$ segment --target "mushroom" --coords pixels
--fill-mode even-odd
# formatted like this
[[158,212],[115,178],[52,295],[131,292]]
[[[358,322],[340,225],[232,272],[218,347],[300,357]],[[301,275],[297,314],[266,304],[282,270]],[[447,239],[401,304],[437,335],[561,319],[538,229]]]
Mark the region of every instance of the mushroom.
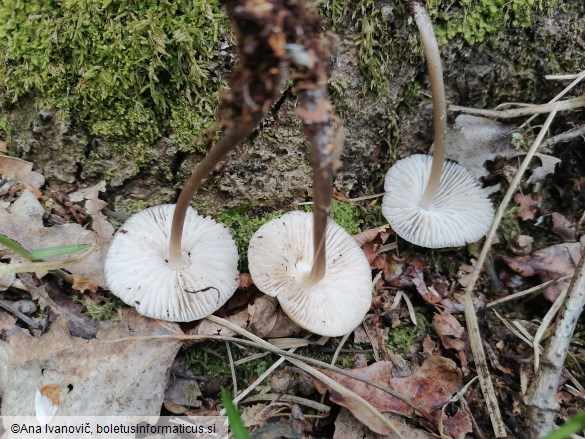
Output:
[[331,219],[327,222],[325,248],[327,257],[323,278],[316,280],[312,275],[314,258],[313,221],[310,213],[295,211],[288,213],[263,225],[251,238],[248,253],[250,274],[256,286],[267,295],[277,297],[284,311],[291,319],[302,327],[314,333],[326,336],[340,336],[348,333],[361,323],[371,304],[371,272],[369,264],[362,250],[349,234]]
[[463,245],[480,239],[487,231],[494,215],[493,208],[486,194],[472,176],[461,166],[452,162],[445,162],[445,148],[447,128],[446,101],[439,48],[428,13],[422,4],[417,1],[408,2],[421,36],[430,79],[433,105],[434,141],[433,157],[421,155],[415,155],[399,161],[388,171],[385,181],[385,194],[382,204],[382,212],[396,233],[406,240],[417,245],[432,248]]
[[211,314],[224,304],[237,288],[239,273],[237,268],[238,256],[236,245],[227,229],[210,218],[198,215],[191,207],[187,208],[180,256],[171,259],[169,252],[169,239],[175,205],[159,205],[145,210],[129,218],[114,237],[105,262],[105,275],[111,291],[126,303],[136,308],[139,313],[149,317],[171,321],[191,321],[203,318]]

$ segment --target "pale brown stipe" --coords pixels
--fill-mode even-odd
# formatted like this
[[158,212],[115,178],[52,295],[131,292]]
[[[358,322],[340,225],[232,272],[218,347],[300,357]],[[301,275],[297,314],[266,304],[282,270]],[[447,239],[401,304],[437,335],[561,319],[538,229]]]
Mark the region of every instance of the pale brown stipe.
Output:
[[445,162],[445,148],[447,128],[446,101],[441,62],[439,49],[430,19],[424,7],[418,2],[410,2],[410,6],[422,40],[430,79],[433,104],[434,144],[434,156],[415,155],[399,161],[388,171],[385,181],[385,195],[383,199],[382,212],[389,223],[399,236],[414,244],[431,248],[439,248],[464,245],[476,241],[486,234],[494,215],[493,208],[485,193],[471,175],[457,163]]

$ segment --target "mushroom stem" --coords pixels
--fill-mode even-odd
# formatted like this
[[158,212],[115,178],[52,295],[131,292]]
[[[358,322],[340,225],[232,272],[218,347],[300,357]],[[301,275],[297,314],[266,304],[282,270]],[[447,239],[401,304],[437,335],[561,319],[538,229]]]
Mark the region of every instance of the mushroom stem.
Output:
[[313,188],[314,192],[313,197],[314,202],[313,215],[313,264],[308,280],[313,283],[317,283],[325,276],[326,270],[326,233],[328,217],[332,196],[333,175],[334,173],[332,155],[327,152],[331,146],[333,130],[329,124],[324,125],[320,125],[317,130],[318,134],[311,136],[312,142],[313,180]]
[[425,209],[429,209],[438,190],[445,156],[445,148],[447,128],[446,101],[441,61],[439,48],[430,18],[423,4],[417,1],[413,1],[409,5],[421,37],[429,74],[433,106],[434,140],[434,149],[430,175],[424,192],[419,205]]
[[180,193],[173,215],[169,251],[169,264],[172,266],[181,266],[183,261],[181,245],[185,216],[188,208],[195,193],[202,184],[203,179],[207,177],[230,151],[238,144],[242,141],[251,130],[261,119],[263,115],[258,115],[252,123],[252,127],[236,127],[226,130],[218,143],[214,146],[200,163],[199,163]]

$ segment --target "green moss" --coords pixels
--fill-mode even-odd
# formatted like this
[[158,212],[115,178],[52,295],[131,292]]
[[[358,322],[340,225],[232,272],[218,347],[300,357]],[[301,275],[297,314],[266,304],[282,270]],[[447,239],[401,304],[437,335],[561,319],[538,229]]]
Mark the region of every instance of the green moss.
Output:
[[360,205],[353,203],[341,202],[335,199],[332,199],[331,214],[334,220],[349,233],[353,235],[357,234],[360,230],[360,227],[363,222],[362,215],[363,212]]
[[256,216],[252,214],[250,205],[244,205],[229,210],[220,214],[218,220],[231,230],[232,235],[237,245],[240,257],[239,264],[239,268],[241,272],[247,272],[248,268],[247,252],[250,239],[255,232],[264,224],[272,219],[282,215],[282,211],[275,211]]
[[497,33],[506,28],[530,28],[532,21],[532,15],[543,10],[544,7],[554,3],[554,0],[463,0],[456,2],[441,0],[427,0],[427,7],[436,25],[435,30],[439,42],[443,44],[457,37],[463,38],[466,43],[473,45],[487,43],[497,46]]
[[[386,222],[382,218],[380,206],[375,206],[371,209],[367,209],[357,202],[342,202],[333,198],[331,206],[331,211],[330,215],[336,223],[346,230],[349,234],[354,235],[369,227],[376,227]],[[312,212],[312,205],[307,205],[302,208],[308,212]]]
[[102,302],[97,303],[85,295],[80,301],[85,308],[85,313],[92,318],[99,321],[109,320],[120,321],[122,320],[122,315],[121,311],[124,305],[122,301],[114,297],[106,299]]
[[409,353],[413,344],[426,335],[428,331],[429,324],[425,317],[419,314],[416,315],[417,320],[417,324],[414,328],[412,326],[396,328],[389,331],[388,338],[385,342],[387,346],[399,355]]
[[[231,373],[228,354],[225,343],[219,343],[211,341],[196,344],[185,352],[184,365],[190,370],[197,375],[202,375],[211,378],[218,378],[227,376],[231,377]],[[261,358],[245,362],[235,366],[239,386],[245,387],[258,376],[265,372],[272,362],[266,356]],[[231,351],[233,360],[236,361],[245,357],[262,352],[253,349],[249,349],[245,351],[240,351],[232,347]]]
[[402,4],[396,4],[396,8],[385,7],[375,0],[358,0],[354,2],[348,2],[344,0],[331,0],[324,3],[321,7],[321,12],[328,21],[333,30],[340,33],[345,33],[348,29],[352,28],[356,35],[355,42],[358,48],[360,70],[365,80],[364,84],[365,90],[372,90],[385,95],[389,90],[394,70],[399,61],[404,63],[413,58],[415,38],[409,38],[408,34],[398,35],[398,31],[393,22],[408,23],[408,16]]
[[5,140],[6,142],[10,142],[12,137],[14,133],[14,128],[13,126],[8,119],[4,114],[0,113],[0,138]]
[[521,233],[521,229],[518,220],[517,215],[517,211],[516,206],[510,206],[505,210],[498,230],[498,234],[501,240],[506,243],[511,243],[516,242],[518,238]]
[[0,10],[0,50],[4,56],[0,70],[0,94],[4,95],[6,106],[28,96],[40,99],[43,105],[58,108],[63,114],[64,119],[142,162],[146,157],[144,152],[162,135],[171,135],[179,149],[193,150],[191,138],[207,128],[212,121],[221,79],[211,78],[208,66],[221,33],[227,29],[226,19],[217,0],[171,0],[139,2],[131,0],[116,0],[101,2],[86,0],[30,0],[5,2]]
[[231,375],[226,346],[224,343],[216,343],[208,341],[196,345],[186,350],[184,360],[184,365],[196,374],[214,378]]

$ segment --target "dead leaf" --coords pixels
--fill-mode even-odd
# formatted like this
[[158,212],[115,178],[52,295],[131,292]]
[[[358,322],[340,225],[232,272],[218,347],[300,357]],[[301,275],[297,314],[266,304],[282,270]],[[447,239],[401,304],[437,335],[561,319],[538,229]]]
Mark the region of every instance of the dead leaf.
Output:
[[[441,415],[439,409],[450,401],[451,395],[459,390],[461,386],[461,372],[453,361],[439,356],[431,356],[410,376],[393,377],[393,363],[385,361],[376,362],[369,366],[362,368],[348,370],[353,373],[384,388],[400,394],[405,399],[410,401],[412,406],[378,388],[341,374],[327,370],[321,371],[359,395],[383,413],[392,413],[409,417],[414,416],[414,407],[436,420]],[[331,401],[349,409],[357,419],[372,430],[382,434],[387,434],[386,428],[375,418],[359,404],[330,388],[319,381],[315,380],[316,389],[321,393],[329,390]]]
[[449,159],[456,161],[467,169],[477,180],[489,174],[484,163],[493,160],[497,157],[506,155],[510,147],[512,127],[490,119],[462,114],[456,118],[453,128],[448,128],[446,152]]
[[[13,273],[5,273],[0,275],[0,291],[4,291],[10,287],[14,282],[17,276]],[[3,263],[0,262],[0,264],[5,264]]]
[[442,343],[445,348],[460,351],[464,350],[466,343],[461,338],[465,332],[465,329],[453,315],[446,313],[442,313],[433,315],[432,327],[440,338]]
[[272,330],[276,323],[278,302],[274,298],[267,296],[263,296],[254,300],[254,302],[248,305],[248,312],[250,317],[249,322],[248,329],[255,334],[262,338],[266,338],[267,334]]
[[[582,244],[577,242],[553,245],[536,251],[530,255],[513,258],[501,256],[511,269],[526,277],[538,275],[542,283],[566,275],[573,275],[575,268],[579,262],[581,254]],[[548,287],[545,291],[544,295],[549,301],[554,301],[563,289],[568,287],[568,281],[560,281]],[[581,239],[585,241],[585,237]]]
[[512,250],[515,254],[520,255],[527,255],[531,253],[533,248],[532,246],[535,239],[530,236],[526,235],[520,235],[517,240],[516,244],[512,246]]
[[35,391],[49,384],[60,386],[62,397],[57,415],[101,415],[158,416],[162,404],[167,375],[173,360],[181,345],[181,341],[165,339],[161,340],[141,339],[141,336],[178,335],[182,334],[177,324],[150,319],[139,315],[132,309],[126,309],[123,321],[115,324],[105,321],[95,340],[86,340],[69,335],[67,319],[59,317],[48,332],[40,338],[34,337],[22,330],[11,336],[7,342],[0,342],[0,389],[2,393],[2,415],[34,416],[34,405]]
[[248,305],[249,322],[247,330],[263,338],[276,338],[289,337],[301,333],[303,330],[286,315],[280,307],[277,299],[269,296],[261,296],[255,299],[253,303]]
[[555,157],[548,155],[536,153],[534,156],[541,160],[541,165],[533,169],[531,176],[527,180],[527,184],[533,184],[538,183],[543,181],[548,174],[554,174],[556,165],[562,161]]
[[73,277],[73,283],[72,288],[78,291],[83,292],[87,290],[91,292],[96,293],[98,289],[98,285],[90,280],[87,279],[78,275],[74,274]]
[[28,173],[32,171],[33,163],[14,157],[5,156],[1,155],[0,158],[0,176],[7,178],[15,178],[19,180],[26,176]]
[[562,238],[566,242],[574,242],[576,238],[575,231],[573,224],[564,217],[564,216],[557,212],[553,212],[551,215],[552,221],[552,232],[556,234]]
[[264,425],[267,420],[267,416],[266,411],[267,405],[263,403],[255,404],[244,407],[241,411],[241,415],[242,421],[246,427],[250,427]]
[[534,199],[532,195],[524,195],[519,193],[514,196],[514,201],[517,205],[517,216],[523,220],[534,219],[536,214],[538,213],[541,206],[542,197],[538,194]]
[[465,288],[469,285],[470,279],[476,262],[475,258],[471,260],[471,265],[463,263],[460,265],[456,276],[460,285]]
[[185,366],[185,357],[182,352],[174,359],[171,370],[171,375],[166,387],[164,396],[165,404],[169,403],[174,409],[181,407],[198,407],[203,404],[198,398],[202,394],[195,377]]
[[334,423],[335,429],[333,439],[353,439],[357,438],[364,439],[377,439],[380,437],[355,418],[347,408],[342,408],[339,413]]
[[[25,190],[19,198],[6,210],[0,209],[0,232],[10,238],[15,240],[25,248],[32,249],[70,244],[93,243],[95,238],[79,224],[70,223],[48,227],[44,227],[43,220],[44,211],[41,205],[31,192]],[[112,235],[107,235],[114,230],[104,225],[98,234],[100,248],[82,261],[64,267],[72,273],[85,278],[104,288],[108,288],[103,273],[104,261]],[[24,261],[18,255],[12,259],[17,262]]]
[[251,276],[247,273],[240,273],[239,278],[239,287],[237,288],[245,290],[249,288],[253,283]]

